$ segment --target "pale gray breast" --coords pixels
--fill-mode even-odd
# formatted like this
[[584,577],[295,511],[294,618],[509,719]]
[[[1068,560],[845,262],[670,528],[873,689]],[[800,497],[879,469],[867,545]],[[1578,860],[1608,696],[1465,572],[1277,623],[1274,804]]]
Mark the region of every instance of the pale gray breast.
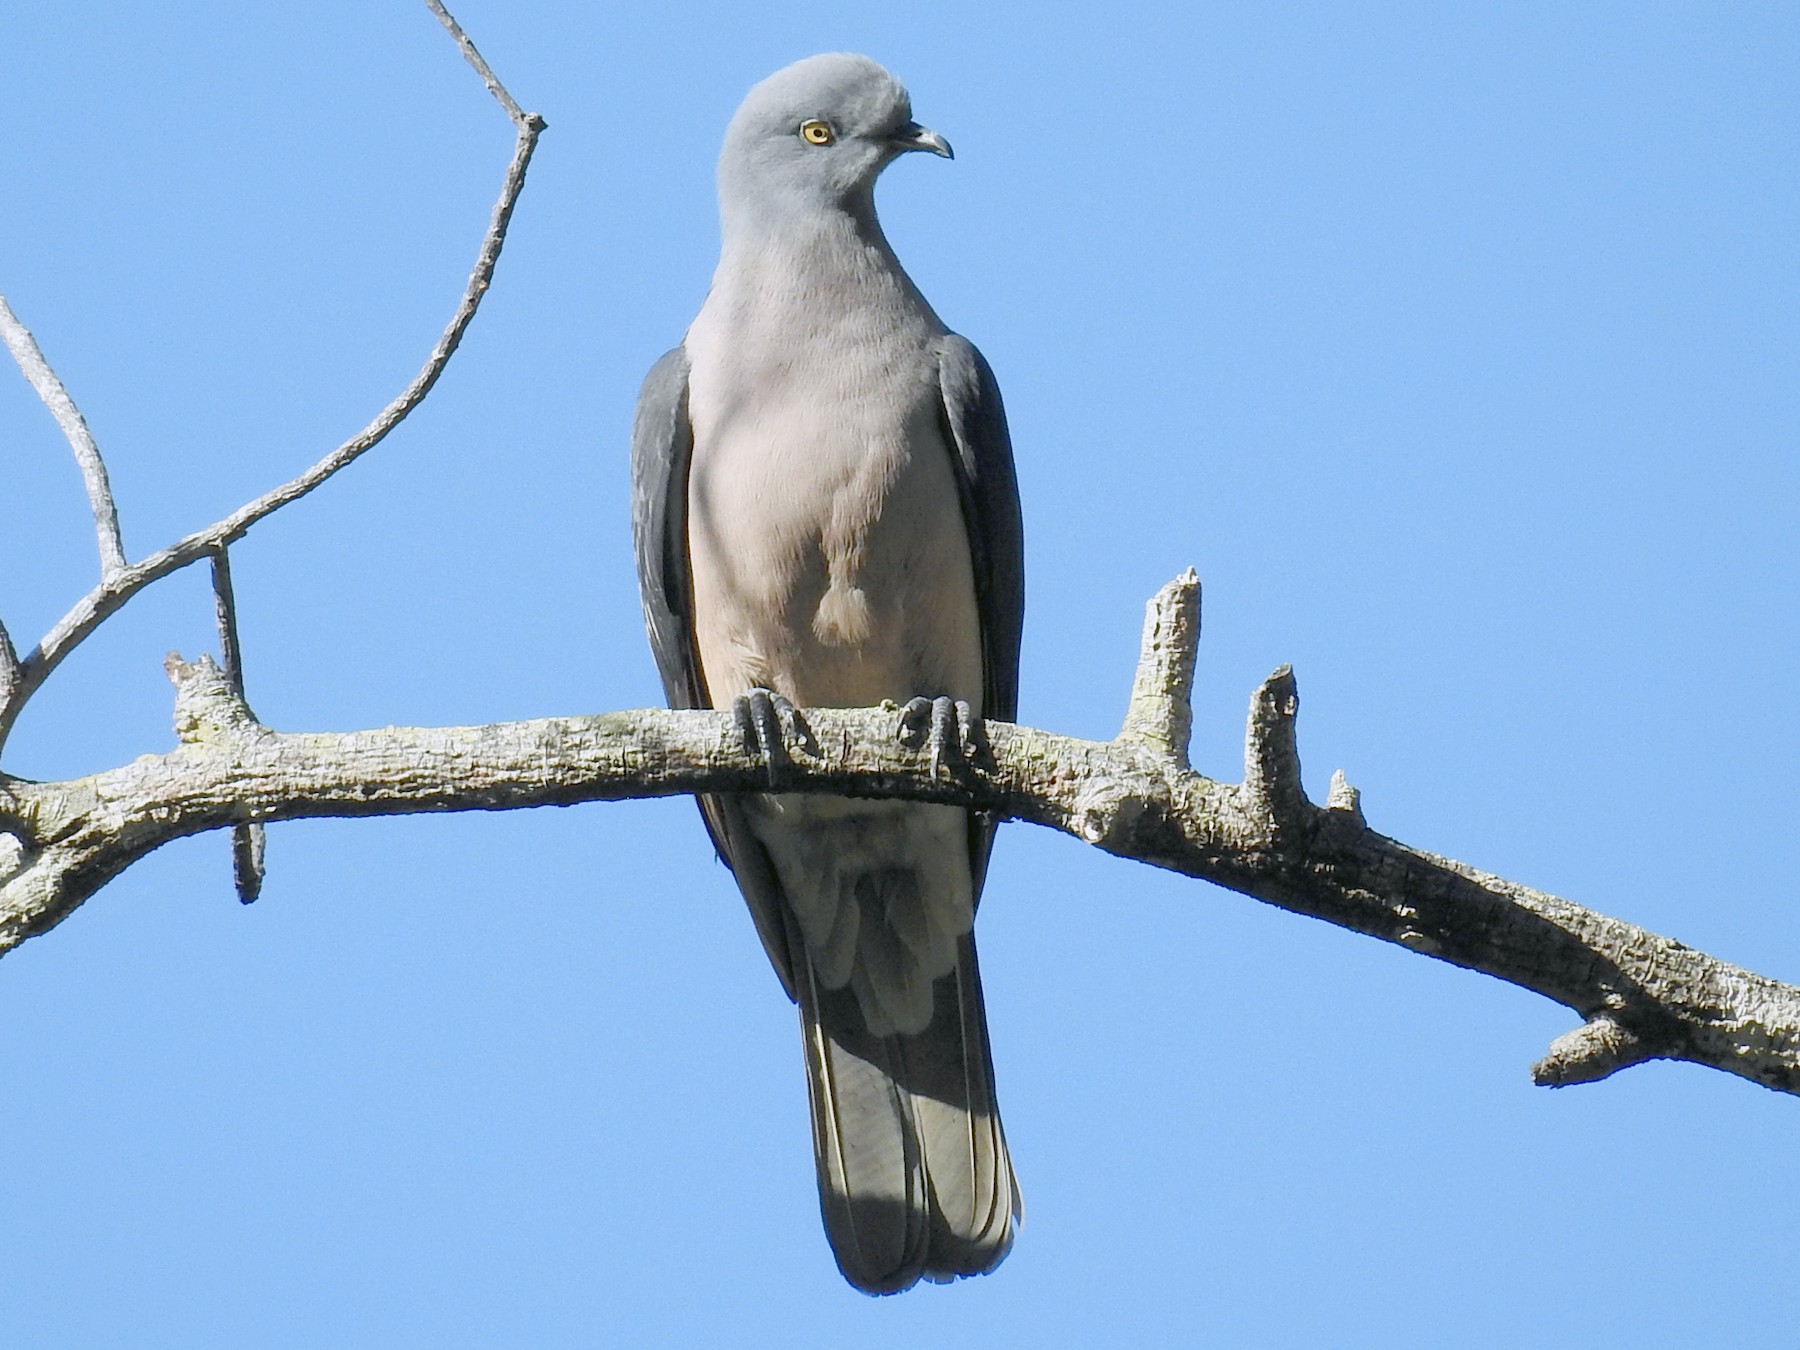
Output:
[[689,524],[698,647],[709,689],[717,702],[752,684],[768,684],[801,704],[855,706],[918,694],[948,693],[978,704],[981,686],[979,627],[967,536],[940,416],[935,346],[943,328],[892,285],[819,319],[819,307],[761,294],[713,296],[687,336],[694,445]]

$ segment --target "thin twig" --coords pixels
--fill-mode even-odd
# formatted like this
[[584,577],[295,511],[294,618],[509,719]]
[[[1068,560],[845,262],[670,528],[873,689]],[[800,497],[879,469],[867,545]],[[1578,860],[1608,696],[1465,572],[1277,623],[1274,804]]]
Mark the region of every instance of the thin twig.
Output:
[[[0,704],[0,747],[28,699],[62,660],[102,623],[145,587],[237,540],[262,518],[307,494],[385,438],[427,396],[454,353],[490,285],[544,120],[535,113],[514,113],[517,107],[464,37],[458,37],[477,72],[494,89],[518,127],[517,140],[475,264],[457,308],[418,375],[364,429],[296,477],[222,519],[135,564],[125,566],[81,599],[20,663],[18,677]],[[443,17],[442,6],[431,5]],[[450,20],[453,34],[461,33]]]
[[456,20],[439,0],[424,0],[428,8],[433,12],[457,43],[465,58],[515,124],[523,128],[527,121],[534,119],[537,115],[524,113],[493,72],[491,68]]
[[227,547],[221,546],[212,551],[212,578],[217,628],[220,641],[221,668],[232,691],[241,698],[245,690],[236,614],[236,606]]
[[[245,686],[236,613],[236,604],[227,548],[221,545],[212,555],[212,577],[222,673],[233,695],[240,701],[245,700]],[[264,861],[266,848],[265,829],[259,822],[235,825],[232,832],[232,852],[235,889],[242,904],[252,904],[259,896],[265,873]]]
[[59,378],[55,374],[30,331],[17,318],[4,297],[0,295],[0,336],[24,375],[59,426],[71,448],[83,479],[94,520],[103,580],[112,578],[126,566],[117,511],[103,459],[84,417]]

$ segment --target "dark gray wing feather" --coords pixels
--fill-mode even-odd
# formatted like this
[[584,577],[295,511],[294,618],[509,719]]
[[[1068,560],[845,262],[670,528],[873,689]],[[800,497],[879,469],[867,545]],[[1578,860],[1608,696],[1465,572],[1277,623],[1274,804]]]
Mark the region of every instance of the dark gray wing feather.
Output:
[[633,524],[639,584],[648,637],[671,708],[705,707],[693,636],[690,575],[687,554],[687,487],[694,440],[688,414],[688,362],[684,348],[678,347],[665,354],[650,370],[641,388],[633,423],[631,450]]
[[[691,577],[687,539],[688,485],[694,438],[688,408],[688,358],[679,346],[664,355],[649,372],[641,388],[633,424],[631,462],[634,539],[641,598],[647,633],[670,707],[679,709],[712,707],[695,647]],[[790,997],[795,997],[791,940],[778,887],[766,857],[741,820],[738,806],[728,797],[700,796],[696,800],[718,855],[735,874],[769,958]]]
[[1024,606],[1023,525],[1011,445],[1002,400],[994,374],[978,350],[964,338],[951,333],[941,344],[939,369],[945,428],[956,455],[955,466],[970,543],[984,643],[984,716],[1009,721],[1017,716],[1019,661]]
[[[952,333],[940,345],[939,373],[944,425],[953,459],[971,551],[984,649],[984,717],[1007,721],[1016,720],[1024,601],[1023,524],[1010,439],[1000,392],[991,368],[974,344]],[[972,811],[970,836],[975,896],[980,897],[996,823],[986,814]]]

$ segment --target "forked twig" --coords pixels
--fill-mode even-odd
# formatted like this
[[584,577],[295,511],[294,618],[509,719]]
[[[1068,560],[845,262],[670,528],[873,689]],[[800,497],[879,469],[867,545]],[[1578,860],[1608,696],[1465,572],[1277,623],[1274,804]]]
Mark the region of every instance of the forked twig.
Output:
[[72,607],[19,663],[10,685],[0,680],[0,747],[28,699],[68,654],[145,587],[241,538],[255,523],[313,490],[386,437],[426,397],[449,362],[490,285],[538,137],[546,125],[540,115],[522,112],[438,0],[425,1],[455,37],[468,61],[499,100],[519,133],[470,278],[451,318],[419,373],[370,423],[299,476],[261,496],[213,524],[136,563],[122,564]]

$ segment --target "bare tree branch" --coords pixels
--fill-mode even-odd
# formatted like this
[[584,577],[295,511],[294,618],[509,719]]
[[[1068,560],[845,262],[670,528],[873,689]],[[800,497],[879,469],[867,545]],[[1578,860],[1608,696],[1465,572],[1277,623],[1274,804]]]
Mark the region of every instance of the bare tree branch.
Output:
[[[236,612],[236,604],[227,548],[221,545],[212,555],[212,580],[223,677],[232,694],[241,701],[245,701],[245,687]],[[253,903],[258,897],[265,875],[264,863],[266,843],[264,826],[258,822],[235,825],[232,832],[232,857],[235,889],[241,904]]]
[[73,452],[85,486],[95,524],[102,577],[108,580],[126,566],[119,520],[103,458],[81,411],[49,364],[32,334],[17,318],[4,296],[0,296],[0,336],[21,370],[59,426]]
[[[1293,732],[1298,700],[1291,671],[1277,671],[1252,696],[1244,783],[1223,785],[1187,768],[1185,737],[1124,735],[1105,744],[991,722],[982,761],[934,764],[931,749],[898,738],[894,708],[807,710],[808,734],[793,736],[773,764],[748,749],[730,712],[651,710],[472,727],[284,735],[261,726],[213,663],[171,661],[179,748],[85,779],[43,785],[0,777],[0,952],[52,927],[125,867],[168,840],[248,821],[522,807],[677,794],[775,789],[959,803],[1068,832],[1110,852],[1186,874],[1516,984],[1575,1010],[1584,1026],[1558,1039],[1533,1073],[1540,1084],[1589,1082],[1649,1058],[1686,1059],[1800,1095],[1800,991],[1568,901],[1406,846],[1369,829],[1347,783],[1321,808],[1302,792]],[[1150,608],[1133,699],[1168,708],[1192,676],[1198,594],[1191,572],[1164,589]],[[1162,723],[1172,729],[1187,719],[1171,712]]]
[[385,438],[426,397],[453,355],[489,287],[538,138],[546,124],[536,113],[522,113],[441,5],[426,1],[450,28],[470,62],[499,99],[518,129],[516,144],[466,288],[450,320],[418,374],[367,426],[304,472],[211,525],[134,564],[123,564],[80,600],[22,660],[0,706],[0,747],[29,698],[61,661],[106,620],[145,587],[239,539],[258,521],[310,492]]

